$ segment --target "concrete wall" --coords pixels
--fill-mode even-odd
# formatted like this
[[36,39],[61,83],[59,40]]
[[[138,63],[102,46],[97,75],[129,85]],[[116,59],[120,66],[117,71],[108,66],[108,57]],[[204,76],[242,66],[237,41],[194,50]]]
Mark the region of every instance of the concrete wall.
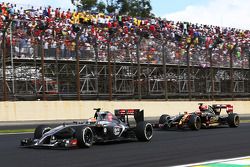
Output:
[[[93,116],[93,108],[102,108],[103,110],[114,111],[114,109],[132,109],[130,108],[139,109],[144,109],[146,117],[157,117],[165,113],[170,115],[174,115],[186,111],[190,112],[194,111],[198,109],[198,102],[180,101],[176,102],[154,101],[111,101],[113,102],[105,101],[47,101],[25,101],[23,102],[0,102],[0,121],[16,121],[39,120],[54,120],[77,119],[86,119]],[[250,101],[228,101],[224,102],[220,101],[218,102],[207,102],[204,104],[233,104],[234,108],[234,111],[240,114],[250,114]]]

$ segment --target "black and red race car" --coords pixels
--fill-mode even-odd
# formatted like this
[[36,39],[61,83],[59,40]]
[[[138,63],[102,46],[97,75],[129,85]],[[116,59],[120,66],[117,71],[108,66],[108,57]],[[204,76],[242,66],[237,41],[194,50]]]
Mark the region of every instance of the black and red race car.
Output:
[[[86,122],[75,122],[68,124],[63,124],[54,128],[52,128],[46,125],[41,125],[36,128],[34,134],[34,138],[28,138],[21,140],[21,146],[28,147],[59,147],[63,148],[76,147],[86,148],[90,147],[95,143],[101,142],[116,141],[126,140],[149,141],[152,139],[153,133],[153,128],[151,124],[144,121],[144,111],[139,109],[121,109],[115,110],[115,115],[108,111],[100,111],[100,108],[97,108],[93,118],[88,119]],[[130,125],[128,115],[134,116],[135,122],[135,126]]]
[[[182,128],[188,127],[189,128],[193,130],[198,130],[203,127],[203,128],[207,128],[212,126],[227,125],[230,127],[238,127],[240,123],[240,118],[238,114],[233,112],[233,106],[229,104],[216,104],[209,106],[211,105],[203,105],[203,103],[199,103],[199,110],[195,112],[190,113],[186,112],[183,112],[185,113],[174,116],[170,116],[166,114],[160,116],[158,127],[162,129],[168,129],[173,127]],[[223,110],[227,111],[225,115],[222,115],[221,112]]]

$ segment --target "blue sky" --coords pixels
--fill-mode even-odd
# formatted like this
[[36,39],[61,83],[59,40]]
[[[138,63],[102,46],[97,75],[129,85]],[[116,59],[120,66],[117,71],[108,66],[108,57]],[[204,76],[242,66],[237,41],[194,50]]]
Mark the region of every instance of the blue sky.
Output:
[[192,5],[206,5],[208,2],[208,0],[151,0],[151,4],[153,8],[153,13],[154,13],[158,16],[164,16],[165,14],[172,13],[178,11],[184,10],[187,6]]
[[[249,8],[250,4],[250,0],[150,0],[153,8],[153,12],[157,16],[165,18],[168,20],[179,21],[188,21],[194,23],[207,24],[212,25],[216,25],[224,27],[231,27],[243,29],[250,29],[250,12]],[[71,0],[6,0],[6,1],[23,5],[33,5],[37,7],[40,6],[46,6],[50,5],[54,7],[60,7],[65,10],[72,6]]]
[[219,26],[224,27],[231,27],[241,29],[245,29],[250,30],[250,9],[249,11],[250,1],[248,0],[151,0],[153,8],[153,12],[157,15],[167,19],[167,20],[180,21],[188,21],[188,22]]

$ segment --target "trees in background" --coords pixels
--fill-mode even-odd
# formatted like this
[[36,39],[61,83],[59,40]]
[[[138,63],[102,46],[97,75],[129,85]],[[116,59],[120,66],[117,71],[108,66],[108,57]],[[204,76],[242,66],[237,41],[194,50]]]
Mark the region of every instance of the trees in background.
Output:
[[141,18],[149,17],[153,14],[151,14],[152,9],[151,2],[150,0],[71,0],[73,5],[77,6],[78,10],[91,11],[103,12],[112,13],[116,13],[122,15],[129,15],[135,17],[143,17]]
[[145,17],[149,17],[151,13],[152,7],[150,1],[151,0],[127,0],[130,1],[129,14],[129,15],[134,16],[139,16],[145,18]]
[[106,9],[106,5],[103,1],[99,1],[101,2],[98,2],[96,7],[98,12],[103,13],[104,13]]
[[97,1],[99,0],[71,0],[72,4],[76,6],[78,9],[79,10],[90,11],[97,6]]

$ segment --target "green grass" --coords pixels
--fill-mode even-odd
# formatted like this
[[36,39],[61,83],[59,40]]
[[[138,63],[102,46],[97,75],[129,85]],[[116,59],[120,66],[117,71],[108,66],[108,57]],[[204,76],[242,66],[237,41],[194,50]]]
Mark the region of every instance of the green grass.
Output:
[[[32,132],[32,133],[36,130],[34,129],[15,129],[11,130],[0,130],[0,134],[4,134],[7,133],[5,134],[12,133],[21,133]],[[240,123],[250,123],[250,120],[241,120]]]
[[34,132],[35,129],[15,129],[11,130],[0,130],[0,134],[3,133],[21,133],[30,132]]
[[250,123],[250,120],[240,120],[240,123]]

